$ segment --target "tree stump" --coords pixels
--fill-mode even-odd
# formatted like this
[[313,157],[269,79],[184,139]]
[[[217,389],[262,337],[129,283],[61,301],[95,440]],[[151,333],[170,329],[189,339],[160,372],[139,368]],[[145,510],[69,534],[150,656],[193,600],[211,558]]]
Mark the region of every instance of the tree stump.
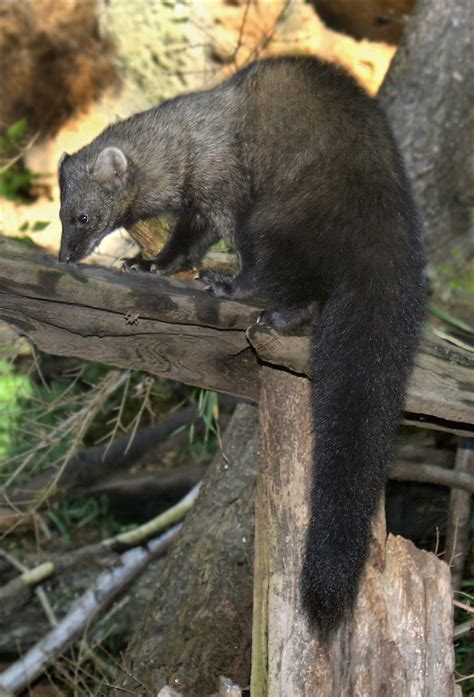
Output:
[[339,630],[327,649],[320,645],[307,625],[301,603],[299,583],[307,524],[311,473],[312,431],[309,380],[286,373],[265,368],[262,382],[260,408],[261,452],[256,498],[256,542],[252,676],[252,697],[348,697],[353,694],[362,697],[452,697],[458,694],[453,680],[454,656],[452,645],[452,599],[449,568],[434,555],[420,550],[408,541],[385,533],[384,514],[380,514],[375,524],[371,553],[352,621]]

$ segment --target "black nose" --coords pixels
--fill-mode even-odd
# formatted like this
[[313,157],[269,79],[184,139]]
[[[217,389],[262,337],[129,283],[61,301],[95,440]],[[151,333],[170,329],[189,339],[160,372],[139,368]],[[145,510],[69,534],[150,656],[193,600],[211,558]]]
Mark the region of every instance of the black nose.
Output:
[[59,254],[58,258],[59,262],[68,263],[68,264],[71,263],[71,257],[70,253],[65,252],[61,251]]

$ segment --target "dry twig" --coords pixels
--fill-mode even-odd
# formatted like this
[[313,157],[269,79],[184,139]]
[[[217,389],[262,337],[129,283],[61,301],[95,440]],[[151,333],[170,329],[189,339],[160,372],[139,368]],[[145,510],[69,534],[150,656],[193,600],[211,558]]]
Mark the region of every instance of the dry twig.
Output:
[[0,601],[3,613],[8,612],[8,605],[14,605],[17,597],[25,598],[25,592],[54,575],[60,573],[64,573],[84,563],[99,560],[103,563],[110,559],[110,553],[125,549],[141,544],[164,529],[182,520],[193,505],[199,493],[201,484],[197,484],[183,499],[174,506],[146,523],[134,529],[104,540],[96,544],[87,546],[58,557],[52,561],[46,561],[30,570],[24,571],[20,576],[13,579],[0,589]]
[[179,532],[180,525],[176,525],[161,536],[148,543],[146,547],[138,547],[124,553],[120,558],[121,566],[102,574],[93,588],[89,589],[50,633],[39,642],[29,651],[0,675],[0,688],[12,692],[18,692],[26,687],[45,670],[47,666],[58,657],[81,632],[103,612],[118,595],[129,585],[151,560],[164,552]]

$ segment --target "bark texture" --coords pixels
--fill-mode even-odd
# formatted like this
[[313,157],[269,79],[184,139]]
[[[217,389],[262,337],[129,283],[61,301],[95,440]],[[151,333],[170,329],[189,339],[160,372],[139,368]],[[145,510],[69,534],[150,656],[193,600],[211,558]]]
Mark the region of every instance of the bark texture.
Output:
[[145,616],[128,649],[125,659],[125,671],[116,683],[115,696],[120,697],[126,692],[144,697],[158,692],[166,685],[170,685],[187,697],[204,697],[218,692],[219,677],[224,676],[241,685],[248,685],[250,672],[254,501],[254,491],[257,454],[257,409],[249,405],[239,405],[225,435],[222,453],[217,456],[206,478],[199,498],[186,520],[181,535],[160,579],[156,597]]
[[328,648],[322,647],[307,626],[301,605],[299,581],[307,522],[311,472],[312,432],[309,383],[301,378],[267,369],[260,402],[261,457],[256,496],[256,542],[254,620],[254,642],[252,662],[252,697],[326,697],[358,695],[366,697],[452,697],[457,694],[453,676],[454,658],[452,643],[452,598],[448,566],[433,554],[419,550],[409,541],[385,533],[384,516],[380,515],[375,525],[371,553],[352,622],[340,629]]
[[416,0],[358,0],[354,2],[350,0],[310,0],[320,16],[329,27],[345,32],[359,39],[364,38],[391,43],[398,43],[413,8]]
[[406,163],[424,219],[426,231],[425,241],[429,259],[435,264],[442,262],[454,265],[473,252],[472,229],[472,207],[474,203],[474,152],[472,146],[474,130],[474,72],[472,68],[472,31],[474,12],[472,0],[418,0],[412,16],[379,94],[380,100],[388,115]]
[[[198,282],[187,282],[141,273],[125,274],[85,265],[66,267],[47,255],[29,247],[0,238],[0,319],[16,326],[43,350],[59,355],[76,356],[129,368],[138,368],[160,376],[259,401],[259,375],[262,363],[309,375],[309,341],[307,337],[283,336],[255,323],[260,310],[243,303],[212,298]],[[474,429],[472,354],[426,332],[417,355],[406,398],[405,421],[472,437]]]

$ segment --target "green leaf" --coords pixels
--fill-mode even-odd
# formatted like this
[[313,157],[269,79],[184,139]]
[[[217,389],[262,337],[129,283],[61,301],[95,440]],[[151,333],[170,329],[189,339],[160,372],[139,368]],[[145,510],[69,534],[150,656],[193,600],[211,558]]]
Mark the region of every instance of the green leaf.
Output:
[[9,236],[9,239],[14,240],[18,242],[34,248],[39,249],[38,245],[35,242],[32,238],[26,235],[21,235],[23,236]]
[[19,139],[24,136],[27,130],[27,120],[24,118],[16,122],[11,125],[7,130],[7,137],[11,140],[15,141]]
[[45,229],[49,226],[50,222],[46,222],[38,221],[34,223],[32,230],[32,232],[37,232],[41,231]]
[[429,304],[428,307],[429,312],[447,323],[467,333],[472,333],[474,329],[465,322],[453,316],[446,311],[438,307]]

